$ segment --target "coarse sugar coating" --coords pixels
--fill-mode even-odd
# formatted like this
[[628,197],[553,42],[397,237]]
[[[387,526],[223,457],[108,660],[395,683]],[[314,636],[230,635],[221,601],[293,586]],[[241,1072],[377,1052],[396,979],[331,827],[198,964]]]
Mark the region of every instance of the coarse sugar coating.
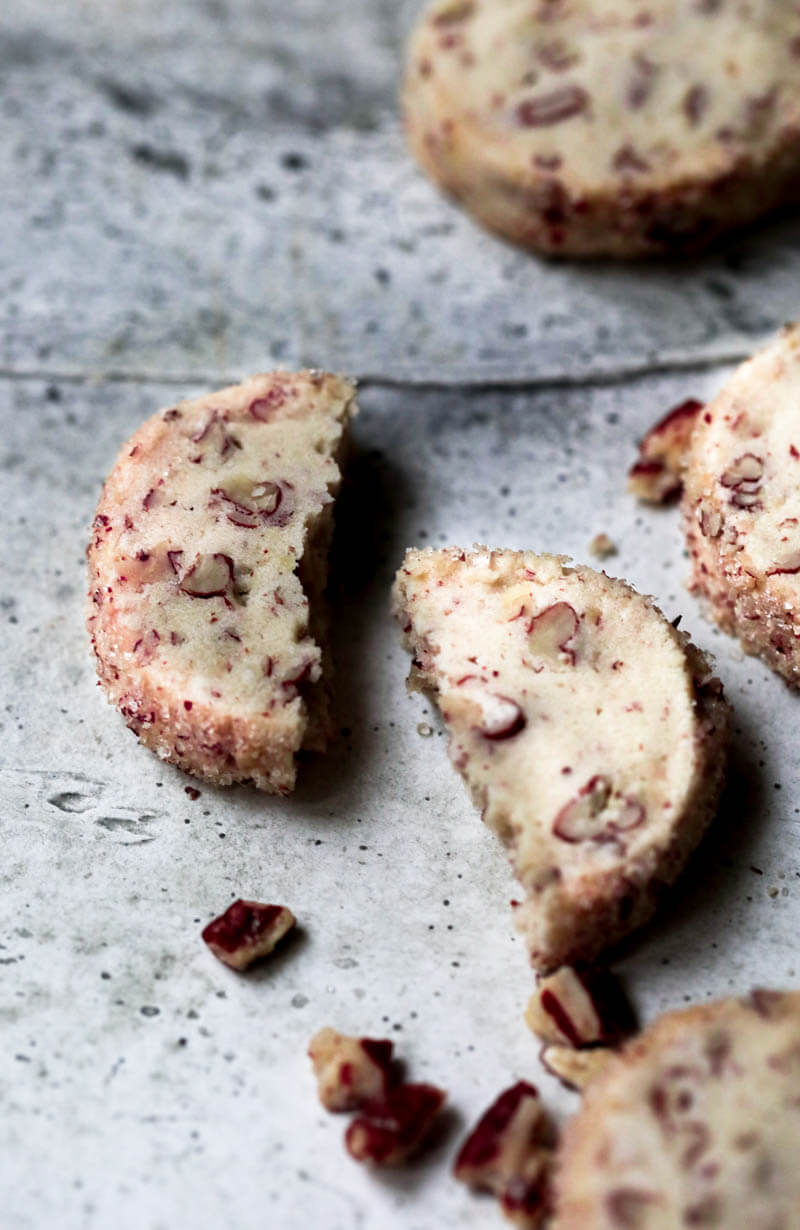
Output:
[[489,227],[516,242],[548,254],[635,256],[699,247],[724,229],[751,221],[781,203],[800,199],[800,11],[792,0],[652,0],[638,5],[625,0],[434,0],[416,26],[408,51],[404,90],[406,124],[411,147],[426,171]]
[[775,341],[739,368],[715,399],[700,413],[692,435],[685,476],[682,512],[692,567],[691,587],[707,600],[710,612],[723,629],[737,636],[746,651],[758,655],[795,687],[800,686],[800,324],[786,327]]
[[800,1218],[800,1172],[796,1158],[800,1127],[800,993],[756,990],[746,999],[729,999],[664,1015],[608,1062],[587,1087],[580,1110],[567,1125],[556,1161],[554,1230],[675,1230],[679,1227],[707,1227],[711,1230],[795,1230]]
[[586,962],[647,919],[701,837],[715,809],[724,775],[728,708],[708,661],[654,606],[625,583],[558,557],[506,550],[444,548],[408,551],[394,583],[394,607],[414,662],[408,685],[433,695],[450,733],[450,754],[488,824],[502,840],[528,898],[515,909],[515,922],[526,938],[533,965],[542,971],[580,961]]
[[151,417],[124,446],[101,494],[89,548],[89,629],[102,685],[141,741],[164,759],[219,786],[245,780],[268,792],[287,793],[294,786],[298,750],[325,748],[329,724],[326,685],[323,678],[325,617],[322,604],[334,497],[341,481],[339,460],[349,420],[355,409],[353,385],[339,376],[308,371],[271,373],[170,408]]

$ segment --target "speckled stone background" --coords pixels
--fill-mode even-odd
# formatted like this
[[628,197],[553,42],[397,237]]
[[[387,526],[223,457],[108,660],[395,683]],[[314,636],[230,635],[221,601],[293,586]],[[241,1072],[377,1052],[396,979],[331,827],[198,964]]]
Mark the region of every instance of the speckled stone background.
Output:
[[[786,218],[734,239],[698,263],[640,268],[547,266],[480,232],[424,180],[405,155],[395,102],[402,43],[417,4],[388,0],[17,0],[0,15],[0,277],[0,460],[6,524],[0,577],[2,722],[0,832],[0,1224],[4,1230],[308,1230],[439,1230],[500,1225],[494,1206],[458,1187],[447,1174],[459,1136],[505,1083],[528,1076],[562,1114],[576,1101],[543,1073],[521,1015],[533,982],[506,907],[514,882],[493,836],[484,830],[447,763],[444,734],[423,700],[404,695],[405,661],[387,613],[387,586],[407,544],[481,540],[587,556],[588,540],[604,529],[620,547],[606,567],[651,593],[715,655],[737,713],[730,788],[713,829],[660,919],[616,956],[642,1015],[758,984],[797,986],[800,775],[796,755],[796,702],[773,675],[705,623],[683,587],[687,569],[675,513],[637,510],[623,489],[634,440],[671,403],[718,388],[732,363],[799,308],[800,220]],[[340,739],[330,755],[307,765],[294,798],[279,802],[243,789],[186,796],[187,780],[140,748],[96,689],[83,626],[84,542],[101,482],[124,438],[158,406],[277,363],[338,367],[363,378],[355,457],[340,514],[333,583]],[[343,1121],[319,1109],[304,1050],[313,1031],[326,1024],[394,1038],[414,1077],[444,1084],[452,1107],[429,1154],[400,1174],[375,1175],[349,1161],[342,1148]],[[277,958],[243,978],[217,964],[198,939],[201,926],[239,894],[289,903],[302,930]]]

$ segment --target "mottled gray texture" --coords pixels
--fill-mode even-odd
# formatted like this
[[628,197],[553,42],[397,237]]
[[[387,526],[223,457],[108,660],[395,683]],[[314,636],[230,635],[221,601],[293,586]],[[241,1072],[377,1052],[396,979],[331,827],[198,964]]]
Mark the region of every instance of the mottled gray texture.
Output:
[[[500,1224],[493,1207],[454,1184],[447,1173],[460,1132],[508,1082],[528,1076],[561,1111],[575,1102],[543,1073],[521,1014],[533,983],[506,904],[516,890],[500,849],[480,823],[446,759],[444,733],[426,703],[404,693],[407,663],[388,615],[388,586],[406,544],[479,540],[587,555],[590,538],[604,529],[621,548],[606,568],[647,590],[714,652],[737,710],[733,786],[713,832],[656,925],[629,944],[621,962],[643,1014],[762,983],[796,985],[798,841],[795,701],[776,678],[704,622],[682,586],[687,570],[675,513],[637,510],[623,489],[634,440],[666,406],[720,382],[723,370],[571,388],[463,390],[461,381],[585,380],[593,373],[734,353],[796,308],[796,222],[767,228],[693,268],[632,270],[545,266],[487,237],[437,195],[405,157],[393,107],[400,43],[416,5],[210,0],[200,3],[19,0],[0,20],[2,68],[0,382],[0,470],[6,520],[0,580],[2,739],[0,746],[0,980],[0,1218],[4,1230],[308,1230],[440,1230]],[[123,441],[153,410],[229,377],[301,359],[369,374],[336,552],[334,598],[339,744],[304,767],[296,796],[280,802],[243,789],[186,796],[188,780],[141,749],[96,688],[83,625],[84,543],[100,485]],[[319,1108],[304,1048],[321,1025],[394,1036],[412,1074],[449,1088],[453,1113],[433,1154],[402,1174],[376,1177],[345,1158],[342,1121]],[[243,978],[217,964],[198,939],[202,925],[240,893],[289,904],[302,931],[273,961]],[[454,387],[440,391],[387,383],[433,379]]]
[[17,0],[11,16],[0,17],[3,140],[0,147],[4,240],[0,253],[0,365],[14,371],[106,372],[187,379],[200,372],[212,382],[274,362],[317,364],[382,379],[447,383],[566,378],[738,355],[795,312],[800,261],[800,221],[783,220],[730,240],[714,255],[676,267],[571,266],[543,263],[486,234],[428,183],[406,153],[396,112],[403,40],[417,6],[365,0],[336,7],[315,0],[287,5],[249,0],[190,3]]
[[[533,981],[509,921],[513,881],[495,839],[481,825],[447,762],[441,726],[424,701],[404,695],[406,660],[386,610],[389,581],[407,543],[481,540],[587,555],[590,538],[605,529],[620,547],[607,568],[655,594],[670,618],[680,613],[700,644],[714,650],[737,711],[733,785],[716,827],[656,926],[631,942],[621,962],[643,1013],[759,984],[795,985],[798,838],[794,703],[780,681],[705,623],[681,585],[686,570],[675,513],[637,511],[623,490],[634,438],[662,406],[707,386],[673,376],[606,388],[524,394],[363,389],[351,479],[342,503],[334,589],[340,740],[330,756],[306,764],[296,796],[282,802],[242,789],[185,795],[186,779],[140,748],[96,688],[82,624],[85,526],[117,446],[152,409],[175,398],[172,387],[6,381],[2,388],[2,461],[8,495],[5,566],[0,596],[6,649],[0,668],[3,714],[2,1016],[0,1166],[5,1228],[242,1228],[409,1229],[486,1225],[496,1214],[451,1181],[447,1171],[460,1130],[512,1078],[533,1078],[561,1110],[575,1104],[543,1072],[521,1014]],[[393,1036],[416,1077],[442,1082],[450,1090],[454,1117],[438,1149],[407,1173],[376,1179],[344,1157],[341,1121],[319,1109],[304,1048],[315,1029],[328,1025]],[[302,935],[263,969],[241,978],[216,963],[198,939],[202,925],[239,893],[289,904],[298,916]]]

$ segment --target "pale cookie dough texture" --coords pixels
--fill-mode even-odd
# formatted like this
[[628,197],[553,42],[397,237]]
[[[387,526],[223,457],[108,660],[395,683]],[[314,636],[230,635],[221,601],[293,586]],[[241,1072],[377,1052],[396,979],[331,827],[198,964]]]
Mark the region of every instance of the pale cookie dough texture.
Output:
[[800,1138],[800,994],[755,990],[748,999],[730,999],[665,1015],[613,1058],[588,1086],[579,1112],[567,1125],[556,1164],[554,1230],[676,1230],[680,1227],[706,1227],[710,1230],[795,1230],[800,1222],[800,1168],[797,1162],[797,1143]]
[[727,732],[727,705],[707,660],[653,605],[623,582],[554,556],[477,548],[470,555],[457,548],[409,550],[395,581],[394,604],[413,662],[408,686],[434,696],[450,733],[450,755],[487,822],[503,842],[528,898],[515,908],[515,918],[538,970],[589,960],[647,919],[699,840],[715,809],[723,778]]
[[295,754],[301,749],[323,750],[329,733],[328,700],[323,674],[324,592],[334,496],[340,484],[340,456],[349,419],[355,410],[353,385],[338,376],[308,371],[255,376],[243,384],[169,408],[147,421],[125,445],[100,497],[89,548],[89,626],[101,683],[141,741],[168,762],[220,786],[249,779],[264,791],[286,794],[295,784]]
[[741,366],[719,395],[699,414],[692,436],[684,482],[683,517],[692,566],[692,588],[706,599],[711,613],[722,628],[738,637],[746,652],[758,655],[796,687],[800,686],[800,325],[787,327],[769,347]]
[[410,40],[404,87],[404,109],[411,148],[426,171],[491,229],[522,245],[554,256],[637,256],[702,246],[724,229],[749,222],[782,203],[800,200],[800,11],[793,0],[451,0],[437,0],[428,9]]

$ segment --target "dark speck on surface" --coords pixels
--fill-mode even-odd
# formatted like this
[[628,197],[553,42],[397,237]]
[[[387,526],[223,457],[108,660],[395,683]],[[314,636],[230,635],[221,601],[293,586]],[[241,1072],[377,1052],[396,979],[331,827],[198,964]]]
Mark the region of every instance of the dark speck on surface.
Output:
[[305,156],[297,152],[288,152],[281,157],[281,163],[284,168],[291,171],[300,171],[306,169],[308,165],[308,161]]
[[144,117],[152,114],[158,105],[156,98],[148,91],[109,79],[101,79],[98,83],[99,87],[117,109],[127,113]]
[[160,1014],[160,1010],[158,1007],[150,1005],[145,1005],[140,1008],[141,1015],[150,1018],[154,1017]]
[[130,148],[131,156],[135,161],[153,171],[170,173],[181,179],[188,179],[190,168],[188,160],[181,154],[176,151],[158,149],[146,143],[138,143]]

